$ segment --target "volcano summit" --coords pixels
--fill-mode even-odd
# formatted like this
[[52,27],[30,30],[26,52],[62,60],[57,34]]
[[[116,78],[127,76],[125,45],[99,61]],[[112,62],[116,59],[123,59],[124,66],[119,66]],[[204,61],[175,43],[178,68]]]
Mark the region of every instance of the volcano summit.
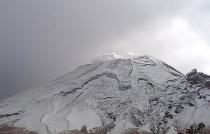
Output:
[[0,123],[1,127],[9,126],[26,129],[41,134],[57,134],[69,130],[81,129],[84,124],[87,128],[88,132],[97,133],[98,129],[110,128],[105,131],[110,134],[118,134],[123,133],[127,130],[133,128],[138,129],[138,131],[142,131],[160,134],[167,129],[169,134],[176,134],[176,129],[183,129],[187,128],[194,123],[196,124],[203,122],[206,126],[210,126],[210,89],[209,83],[210,77],[195,70],[188,74],[187,77],[172,67],[159,60],[149,56],[143,56],[132,59],[119,59],[97,64],[92,64],[81,66],[72,72],[54,80],[47,84],[34,89],[28,90],[0,102]]

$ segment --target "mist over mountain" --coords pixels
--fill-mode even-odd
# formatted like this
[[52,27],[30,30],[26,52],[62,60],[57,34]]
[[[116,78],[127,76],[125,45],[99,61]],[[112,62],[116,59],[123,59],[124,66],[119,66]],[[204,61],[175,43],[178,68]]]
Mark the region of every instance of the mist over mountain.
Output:
[[106,128],[106,133],[113,134],[118,134],[123,133],[129,129],[135,129],[141,131],[160,134],[167,130],[167,134],[176,134],[178,129],[187,129],[190,125],[202,122],[208,127],[210,126],[210,95],[210,76],[193,70],[185,76],[177,70],[169,65],[157,59],[150,56],[141,56],[133,59],[118,59],[94,64],[90,64],[81,66],[75,70],[46,84],[36,88],[28,90],[0,102],[0,130],[11,131],[3,128],[10,127],[23,128],[34,133],[45,134],[54,134],[63,133],[68,130],[79,130],[85,126],[88,132],[96,133],[101,129]]

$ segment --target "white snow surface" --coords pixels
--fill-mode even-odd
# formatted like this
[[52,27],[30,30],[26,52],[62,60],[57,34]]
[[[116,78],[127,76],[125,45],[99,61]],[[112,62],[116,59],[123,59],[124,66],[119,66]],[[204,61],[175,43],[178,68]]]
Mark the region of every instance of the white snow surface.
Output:
[[[114,124],[114,128],[109,131],[109,134],[119,134],[128,128],[137,128],[150,131],[152,127],[155,133],[161,133],[163,129],[169,126],[179,127],[183,129],[194,123],[204,122],[206,126],[210,125],[210,97],[198,99],[197,89],[192,88],[185,78],[185,76],[170,66],[161,61],[149,56],[142,56],[142,57],[131,59],[119,59],[97,64],[92,64],[81,66],[74,71],[55,80],[47,84],[34,89],[28,90],[3,101],[0,102],[0,124],[7,124],[25,128],[29,130],[35,131],[41,134],[57,134],[66,130],[81,129],[84,124],[88,130],[93,130],[93,128]],[[203,91],[199,91],[209,94],[208,88]],[[170,129],[171,133],[174,133],[174,129]]]

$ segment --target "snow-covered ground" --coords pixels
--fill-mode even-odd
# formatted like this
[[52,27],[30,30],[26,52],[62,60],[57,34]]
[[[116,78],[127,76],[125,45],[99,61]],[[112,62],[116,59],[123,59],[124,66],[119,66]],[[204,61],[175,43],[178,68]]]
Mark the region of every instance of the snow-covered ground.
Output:
[[[57,134],[66,130],[81,129],[84,124],[88,129],[93,131],[95,127],[105,126],[109,124],[114,124],[114,128],[110,130],[109,134],[119,134],[129,128],[139,128],[139,130],[152,131],[159,133],[170,125],[169,134],[175,133],[174,127],[184,128],[194,123],[204,122],[208,127],[210,124],[210,102],[209,104],[210,97],[208,97],[209,91],[207,88],[198,91],[198,88],[193,88],[186,79],[185,76],[170,66],[161,61],[149,56],[142,56],[142,57],[131,59],[120,59],[97,64],[91,64],[82,66],[74,71],[55,80],[47,84],[34,89],[28,90],[3,101],[0,102],[0,124],[10,124],[19,127],[24,127],[29,130],[35,131],[41,134]],[[204,95],[204,93],[207,97],[199,99],[200,95]]]

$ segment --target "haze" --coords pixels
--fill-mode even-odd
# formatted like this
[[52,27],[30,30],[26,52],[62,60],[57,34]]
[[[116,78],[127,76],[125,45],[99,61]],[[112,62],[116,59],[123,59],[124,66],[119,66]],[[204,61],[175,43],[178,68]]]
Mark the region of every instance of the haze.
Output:
[[210,74],[210,32],[210,2],[207,0],[196,0],[192,1],[188,0],[111,0],[55,0],[0,0],[0,96],[0,100],[5,99],[29,88],[40,85],[72,71],[81,65],[109,60],[119,58],[130,57],[142,55],[150,55],[164,61],[185,74],[195,68],[199,71]]

